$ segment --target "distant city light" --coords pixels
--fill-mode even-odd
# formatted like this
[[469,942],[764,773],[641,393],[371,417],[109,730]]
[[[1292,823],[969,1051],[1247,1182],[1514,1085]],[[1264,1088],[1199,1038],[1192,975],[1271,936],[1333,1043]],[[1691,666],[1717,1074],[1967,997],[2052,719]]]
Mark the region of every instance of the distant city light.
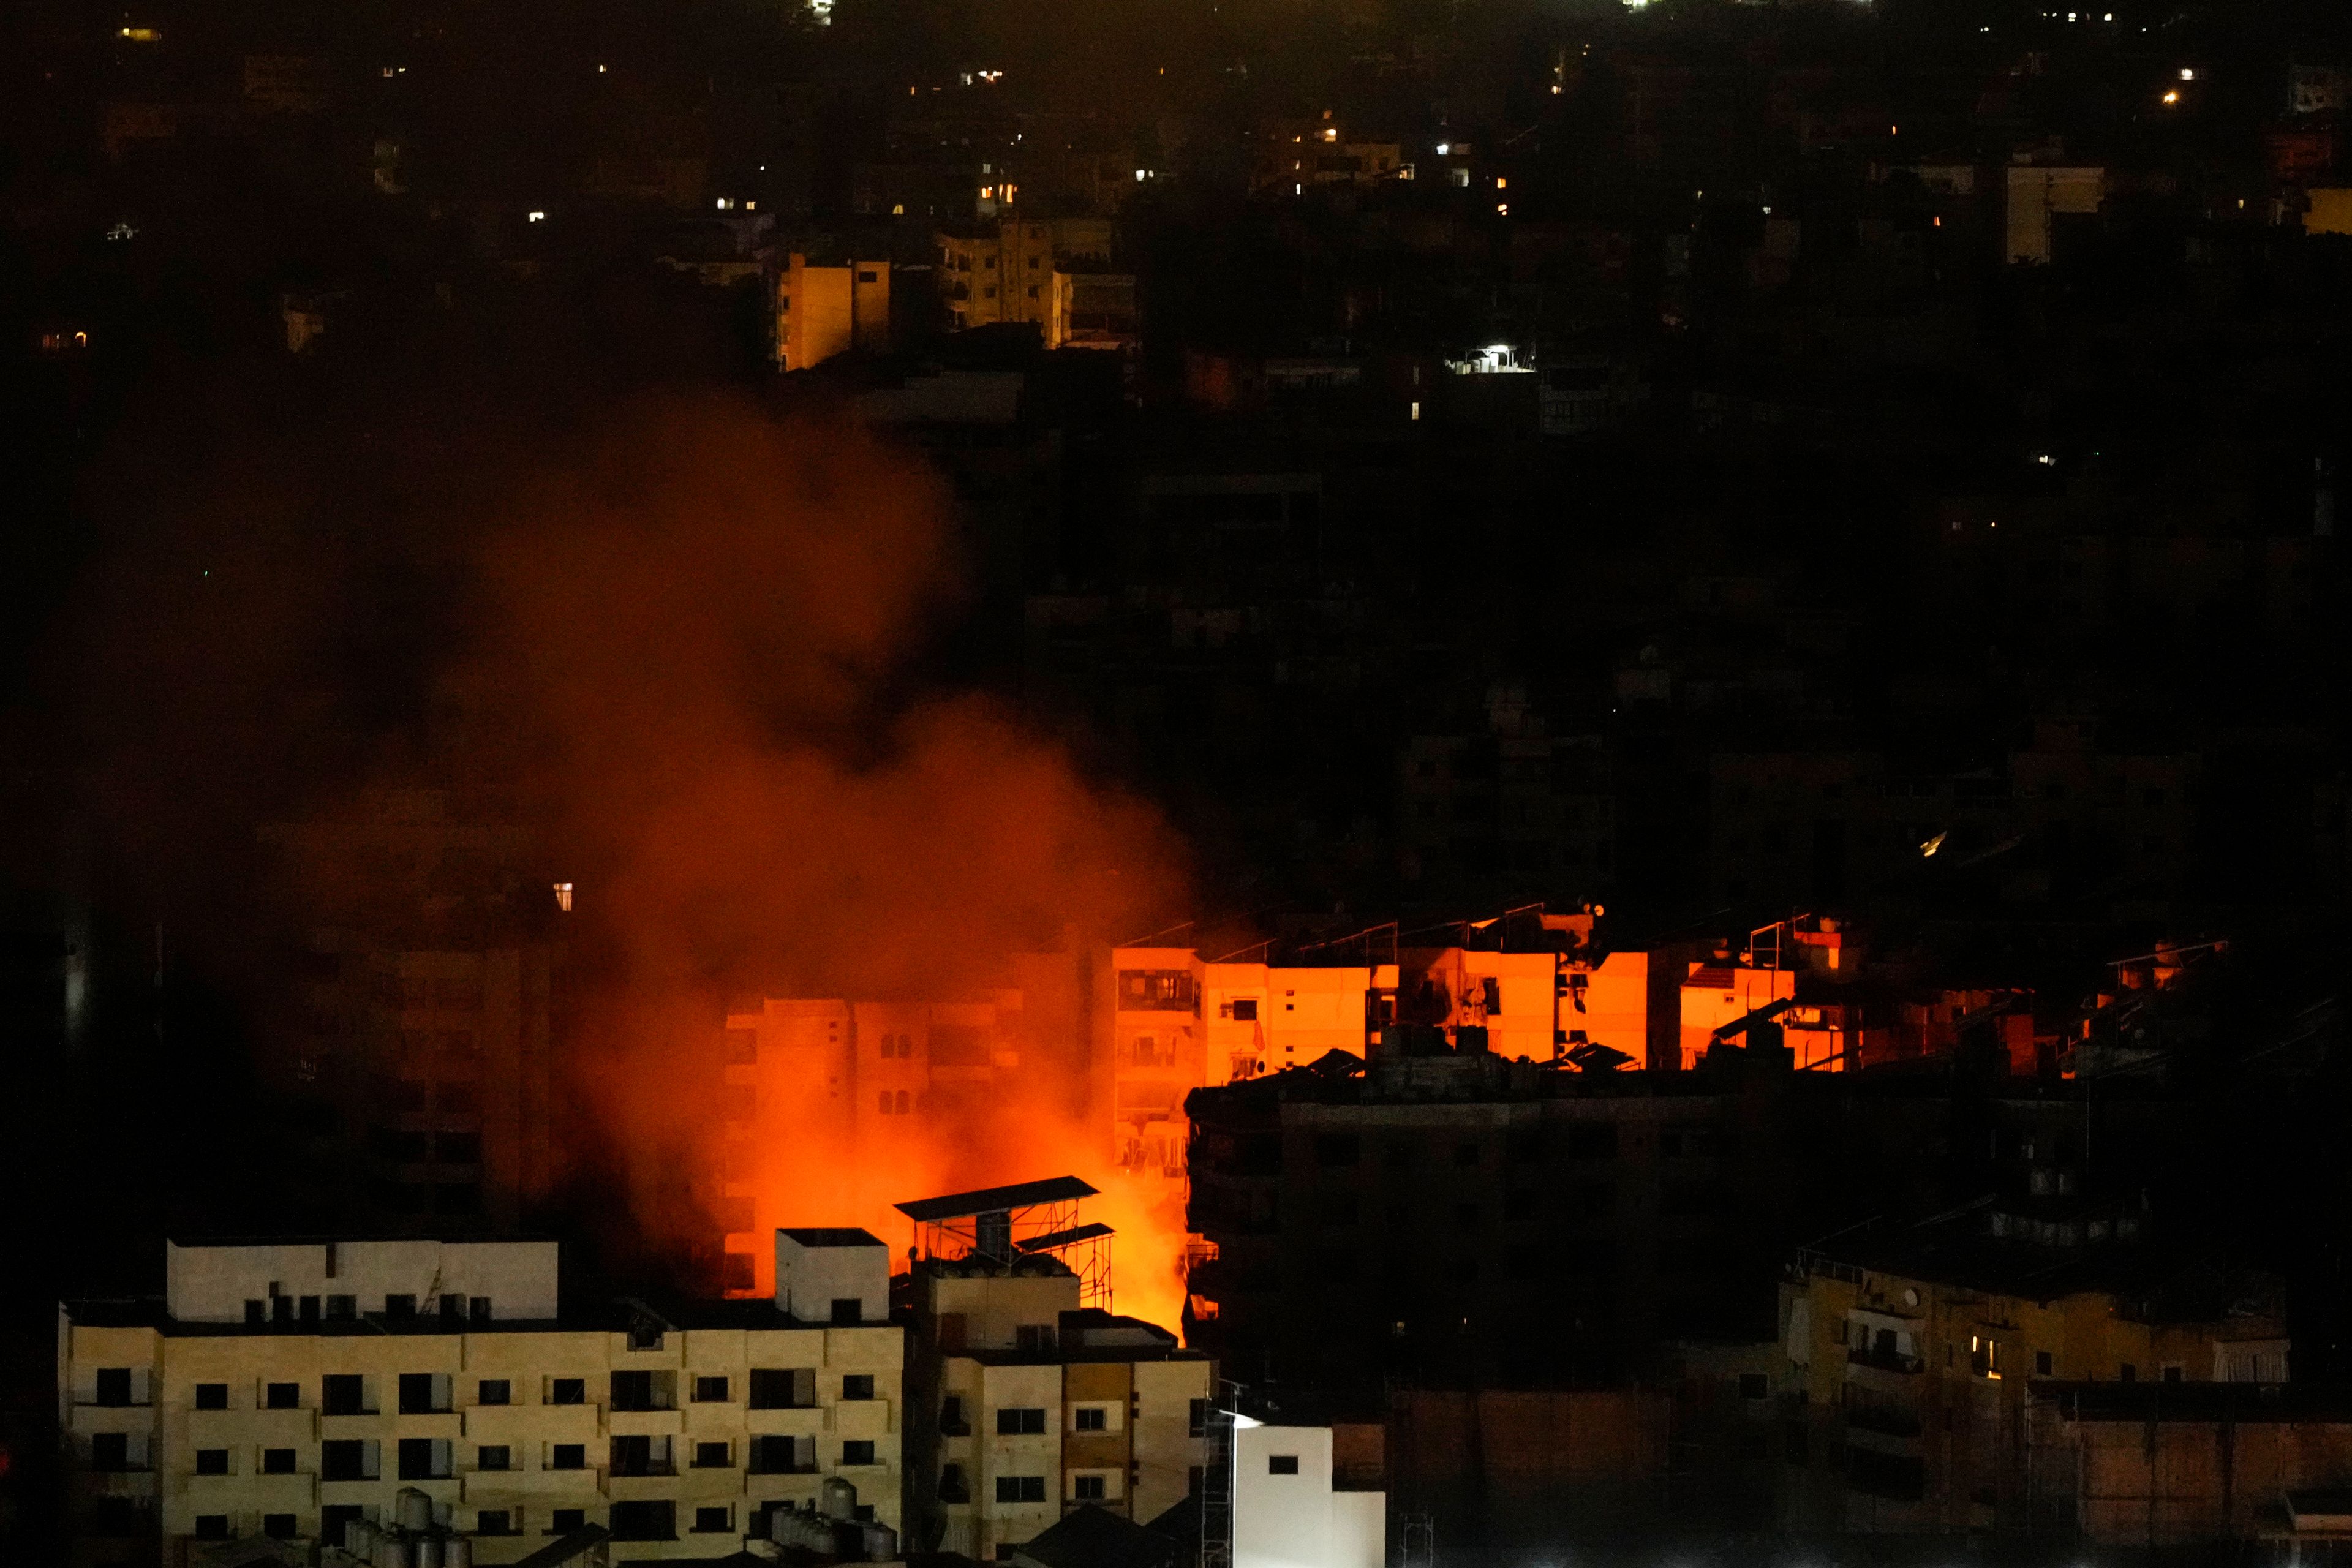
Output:
[[1435,145],[1435,152],[1441,156],[1449,154],[1451,148],[1450,142],[1441,142]]
[[546,211],[533,209],[527,214],[527,221],[534,224],[542,222],[547,218]]
[[557,904],[560,910],[569,912],[572,910],[573,905],[574,884],[568,882],[560,882],[552,885]]
[[160,29],[147,26],[123,26],[118,35],[125,40],[142,43],[153,43],[161,41],[163,35]]
[[2167,104],[2177,104],[2180,100],[2180,94],[2177,90],[2168,90],[2162,96],[2162,101]]
[[2196,78],[2196,73],[2193,68],[2181,68],[2179,72],[2179,79],[2183,81],[2193,81]]

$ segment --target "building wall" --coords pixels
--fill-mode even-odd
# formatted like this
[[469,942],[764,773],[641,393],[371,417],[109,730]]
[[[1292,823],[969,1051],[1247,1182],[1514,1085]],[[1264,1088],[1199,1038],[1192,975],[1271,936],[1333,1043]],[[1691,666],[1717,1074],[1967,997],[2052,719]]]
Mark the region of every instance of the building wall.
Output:
[[[289,1514],[299,1535],[318,1536],[326,1507],[353,1507],[381,1521],[404,1485],[427,1492],[441,1523],[464,1533],[480,1530],[482,1510],[507,1510],[521,1532],[477,1539],[477,1562],[511,1563],[545,1541],[557,1509],[579,1509],[587,1522],[607,1522],[613,1504],[644,1500],[675,1503],[677,1540],[632,1542],[629,1554],[644,1559],[724,1554],[763,1502],[813,1499],[825,1476],[843,1476],[883,1523],[899,1524],[902,1337],[897,1327],[670,1330],[653,1347],[634,1349],[627,1332],[542,1329],[436,1333],[195,1332],[85,1326],[68,1321],[61,1333],[60,1395],[73,1468],[76,1512],[87,1526],[99,1498],[146,1500],[156,1510],[163,1562],[174,1563],[204,1516],[225,1516],[234,1534],[259,1534],[267,1514]],[[802,1409],[750,1409],[749,1371],[754,1367],[809,1370],[815,1403]],[[815,1468],[805,1474],[751,1474],[749,1440],[766,1434],[814,1438]],[[673,1474],[614,1475],[612,1439],[641,1436],[669,1446]],[[667,1407],[633,1412],[612,1408],[612,1373],[650,1371]],[[100,1474],[91,1468],[94,1435],[126,1432],[147,1470]],[[367,1444],[370,1479],[326,1479],[324,1443]],[[348,1374],[362,1378],[364,1415],[325,1414],[322,1378]],[[402,1478],[398,1460],[404,1438],[437,1443],[446,1475]],[[402,1373],[428,1373],[444,1409],[404,1414],[398,1396]],[[132,1405],[98,1405],[100,1368],[133,1370]],[[78,1562],[120,1561],[120,1545],[83,1534]],[[696,1508],[727,1508],[726,1531],[694,1533]],[[696,1402],[695,1377],[725,1376],[728,1398]],[[696,1442],[726,1442],[727,1464],[695,1467]],[[582,1379],[583,1404],[552,1404],[555,1378]],[[226,1409],[196,1408],[196,1386],[226,1384]],[[844,1398],[845,1375],[871,1376],[876,1398]],[[291,1450],[291,1473],[264,1473],[263,1456],[269,1449]],[[197,1474],[199,1450],[224,1453],[226,1474]],[[506,1379],[512,1403],[484,1404],[482,1383]],[[268,1407],[271,1383],[295,1385],[291,1408]],[[580,1445],[582,1468],[557,1468],[556,1445]],[[507,1447],[509,1468],[483,1468],[483,1447]],[[848,1463],[845,1444],[872,1443],[872,1463]]]
[[[1251,1424],[1238,1426],[1234,1436],[1233,1557],[1235,1568],[1380,1568],[1385,1562],[1385,1497],[1380,1492],[1339,1492],[1334,1489],[1331,1428]],[[1277,1463],[1286,1464],[1287,1473],[1277,1472]]]
[[2034,1398],[2031,1411],[2038,1479],[2084,1541],[2104,1547],[2172,1547],[2229,1540],[2250,1541],[2281,1530],[2281,1502],[2291,1491],[2340,1492],[2352,1479],[2352,1424],[2336,1414],[2266,1415],[2257,1407],[2235,1412],[2227,1419],[2075,1419],[2061,1393]]
[[361,1316],[384,1312],[387,1295],[406,1295],[418,1311],[431,1316],[446,1295],[463,1298],[458,1311],[470,1319],[478,1298],[493,1319],[552,1320],[557,1314],[556,1243],[370,1240],[286,1245],[166,1245],[167,1307],[174,1321],[243,1324],[252,1301],[289,1300],[288,1314],[318,1320],[326,1296],[351,1295]]
[[1948,1531],[2018,1524],[2029,1512],[2025,1402],[2033,1379],[2207,1383],[2233,1369],[2285,1371],[2275,1322],[2157,1323],[2135,1321],[2111,1293],[2084,1291],[2044,1301],[2002,1295],[1970,1286],[1838,1268],[1815,1270],[1782,1288],[1785,1331],[1811,1474],[1799,1511],[1814,1523],[1868,1531]]

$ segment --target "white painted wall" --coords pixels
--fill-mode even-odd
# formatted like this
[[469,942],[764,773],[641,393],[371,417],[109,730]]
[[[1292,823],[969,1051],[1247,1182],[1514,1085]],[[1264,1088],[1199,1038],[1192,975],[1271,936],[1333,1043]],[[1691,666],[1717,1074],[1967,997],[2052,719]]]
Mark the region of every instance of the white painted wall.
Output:
[[181,1321],[243,1323],[247,1300],[268,1300],[273,1293],[297,1300],[336,1295],[353,1296],[359,1314],[382,1313],[388,1294],[414,1296],[419,1314],[433,1314],[442,1294],[489,1298],[494,1320],[552,1320],[557,1314],[558,1279],[556,1242],[446,1242],[435,1240],[362,1240],[320,1243],[196,1245],[167,1244],[167,1302],[172,1318]]
[[806,1245],[789,1230],[775,1231],[775,1300],[779,1309],[803,1323],[829,1324],[834,1300],[856,1298],[861,1302],[861,1322],[884,1323],[888,1320],[889,1253],[886,1245],[866,1232],[801,1232],[804,1236],[825,1237]]
[[[1234,1436],[1234,1568],[1382,1568],[1385,1557],[1385,1493],[1334,1492],[1332,1485],[1332,1440],[1329,1427],[1238,1425]],[[1272,1460],[1286,1456],[1297,1458],[1297,1474],[1275,1474]]]

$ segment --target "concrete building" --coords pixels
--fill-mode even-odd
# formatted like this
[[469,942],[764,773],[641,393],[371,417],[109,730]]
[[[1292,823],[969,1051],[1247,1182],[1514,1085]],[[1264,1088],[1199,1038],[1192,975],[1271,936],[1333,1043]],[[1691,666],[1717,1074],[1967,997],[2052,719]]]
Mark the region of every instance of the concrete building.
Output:
[[381,791],[349,815],[268,826],[260,835],[299,927],[290,964],[268,1001],[264,1075],[307,1142],[312,1168],[289,1188],[293,1223],[322,1229],[374,1234],[516,1233],[550,1193],[555,1163],[552,1107],[572,886],[546,863],[531,835],[433,791]]
[[2063,218],[2095,215],[2105,199],[2105,170],[2096,167],[2062,167],[2014,164],[2008,168],[2005,258],[2013,263],[2045,265],[2053,261]]
[[2113,1386],[2284,1383],[2288,1374],[2284,1309],[2275,1283],[2224,1272],[2146,1244],[2137,1207],[2057,1196],[2013,1201],[1832,1253],[1801,1253],[1780,1289],[1792,1396],[1783,1403],[1793,1468],[1787,1521],[1798,1527],[1895,1533],[1956,1532],[2046,1526],[2027,1408],[2038,1384]]
[[813,265],[803,253],[791,252],[786,270],[776,279],[774,339],[775,363],[780,371],[806,370],[853,350],[872,353],[887,352],[891,342],[891,264],[887,260],[849,260],[837,265]]
[[1054,317],[1054,274],[1060,269],[1076,270],[1078,263],[1108,266],[1114,227],[1109,219],[1067,217],[1050,219],[1005,218],[992,225],[939,232],[940,290],[953,327],[958,330],[1005,322],[1033,322],[1046,328]]
[[1788,1128],[1767,1097],[1801,1079],[1784,1070],[1747,1082],[1722,1062],[1707,1074],[1562,1070],[1547,1063],[1508,1061],[1470,1045],[1449,1050],[1434,1028],[1392,1026],[1360,1069],[1333,1061],[1192,1093],[1190,1225],[1204,1240],[1190,1282],[1188,1338],[1217,1353],[1235,1378],[1357,1386],[1392,1369],[1425,1377],[1466,1375],[1545,1386],[1625,1374],[1660,1334],[1768,1332],[1770,1317],[1769,1237],[1783,1233],[1791,1193],[1779,1174]]
[[[908,1505],[912,1544],[986,1561],[1011,1561],[1016,1550],[1079,1509],[1098,1507],[1139,1525],[1156,1519],[1199,1488],[1214,1374],[1206,1354],[1179,1347],[1175,1335],[1144,1321],[1084,1305],[1082,1276],[1050,1252],[1058,1237],[1023,1237],[1007,1209],[980,1213],[957,1257],[919,1257],[912,1265],[913,1321],[908,1377]],[[1019,1204],[1025,1188],[964,1196]],[[907,1208],[935,1216],[953,1200]]]
[[1386,1492],[1350,1484],[1335,1453],[1334,1429],[1328,1426],[1271,1424],[1237,1415],[1233,1436],[1232,1561],[1236,1568],[1381,1568],[1387,1563]]
[[1454,1034],[1471,1028],[1499,1056],[1548,1061],[1596,1046],[1643,1066],[1650,1060],[1648,955],[1608,951],[1597,940],[1591,913],[1553,915],[1529,909],[1490,921],[1465,924],[1461,946],[1401,947],[1391,927],[1302,949],[1272,963],[1266,945],[1213,960],[1192,947],[1129,947],[1108,952],[1109,983],[1095,987],[1097,1058],[1111,1064],[1114,1151],[1129,1173],[1181,1182],[1190,1134],[1183,1104],[1189,1092],[1309,1065],[1335,1049],[1362,1059],[1389,1026],[1403,1022]]
[[558,1310],[554,1244],[362,1240],[172,1245],[163,1300],[68,1304],[60,1310],[58,1374],[77,1564],[179,1564],[209,1543],[248,1539],[335,1545],[400,1521],[398,1493],[418,1493],[415,1525],[467,1539],[475,1563],[507,1563],[591,1525],[608,1531],[626,1561],[719,1556],[767,1531],[776,1510],[812,1502],[833,1477],[854,1485],[864,1516],[893,1528],[899,1522],[902,1332],[887,1320],[887,1249],[865,1232],[793,1231],[778,1236],[780,1300],[658,1307],[632,1300],[575,1313]]
[[2352,1405],[2340,1391],[2234,1382],[2126,1384],[2074,1380],[2033,1384],[2026,1392],[2025,1418],[2033,1458],[2030,1477],[2041,1521],[2053,1531],[2098,1548],[2179,1551],[2232,1543],[2285,1563],[2337,1562],[2352,1537]]
[[759,1008],[728,1015],[715,1115],[722,1129],[717,1168],[699,1173],[719,1224],[723,1286],[730,1294],[764,1298],[776,1289],[766,1237],[812,1204],[840,1215],[887,1215],[889,1195],[882,1189],[901,1152],[982,1135],[1013,1093],[1052,1097],[1066,1084],[1085,1085],[1076,961],[1072,954],[1015,954],[1009,978],[1020,983],[948,1000],[765,999]]
[[1045,343],[1048,349],[1078,348],[1125,351],[1139,342],[1139,321],[1137,302],[1137,280],[1134,275],[1072,262],[1056,265],[1050,280],[1050,307],[1045,321]]

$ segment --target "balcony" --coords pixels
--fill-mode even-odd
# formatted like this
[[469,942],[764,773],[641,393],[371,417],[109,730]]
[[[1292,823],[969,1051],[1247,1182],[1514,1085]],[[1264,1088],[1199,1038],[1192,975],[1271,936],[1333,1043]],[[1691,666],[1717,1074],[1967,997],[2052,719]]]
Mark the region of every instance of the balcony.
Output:
[[1886,1373],[1908,1376],[1921,1374],[1925,1369],[1925,1363],[1921,1357],[1875,1349],[1848,1349],[1848,1368],[1865,1368]]

